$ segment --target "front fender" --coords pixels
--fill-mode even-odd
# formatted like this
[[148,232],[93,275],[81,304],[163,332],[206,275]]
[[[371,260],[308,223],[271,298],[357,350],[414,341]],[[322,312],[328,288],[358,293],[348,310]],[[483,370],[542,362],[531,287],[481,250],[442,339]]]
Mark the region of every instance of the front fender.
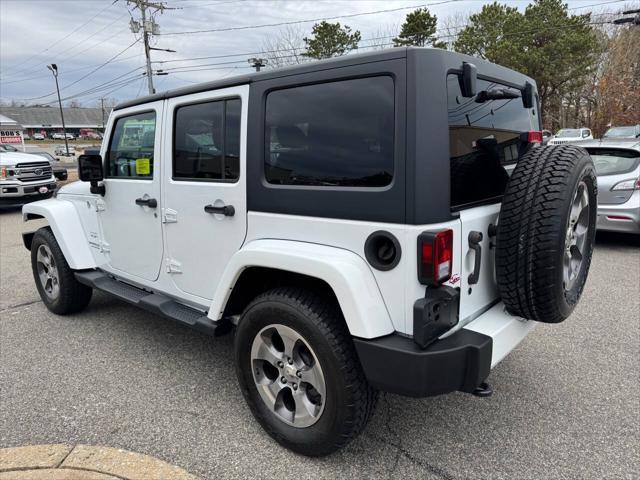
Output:
[[227,301],[236,282],[244,269],[251,267],[265,267],[298,273],[323,280],[332,288],[338,300],[348,328],[353,336],[364,338],[375,338],[393,333],[394,329],[391,319],[373,275],[365,261],[359,256],[348,250],[305,242],[278,240],[255,240],[247,244],[232,257],[225,270],[209,311],[209,319],[218,320],[222,315]]
[[71,202],[57,198],[38,201],[24,205],[22,209],[23,220],[28,221],[32,215],[46,219],[70,267],[75,270],[93,268],[97,266],[87,241],[77,210]]

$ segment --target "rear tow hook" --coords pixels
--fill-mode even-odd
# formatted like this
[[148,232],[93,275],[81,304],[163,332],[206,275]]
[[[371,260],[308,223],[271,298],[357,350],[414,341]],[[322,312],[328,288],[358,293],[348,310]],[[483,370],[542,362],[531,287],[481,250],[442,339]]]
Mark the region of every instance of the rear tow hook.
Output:
[[492,396],[493,392],[493,390],[491,386],[486,382],[483,382],[479,385],[473,390],[472,394],[475,396],[479,397],[484,398]]

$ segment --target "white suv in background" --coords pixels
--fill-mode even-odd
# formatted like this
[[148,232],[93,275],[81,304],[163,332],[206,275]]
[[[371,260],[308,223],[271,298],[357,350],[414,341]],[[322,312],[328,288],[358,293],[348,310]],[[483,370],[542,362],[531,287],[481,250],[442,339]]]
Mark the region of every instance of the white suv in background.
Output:
[[557,145],[561,144],[574,143],[578,141],[585,140],[590,140],[594,138],[590,129],[586,128],[578,128],[576,129],[561,129],[548,141],[548,145]]

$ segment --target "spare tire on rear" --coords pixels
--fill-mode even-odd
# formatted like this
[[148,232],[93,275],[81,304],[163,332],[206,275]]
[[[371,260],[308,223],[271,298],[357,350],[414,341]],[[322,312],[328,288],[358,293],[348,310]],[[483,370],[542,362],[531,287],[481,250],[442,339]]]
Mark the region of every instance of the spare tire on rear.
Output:
[[569,145],[534,147],[519,160],[508,183],[503,199],[497,228],[496,247],[496,272],[498,288],[507,311],[513,315],[548,323],[560,323],[569,316],[578,302],[586,281],[593,251],[597,210],[597,182],[593,163],[588,153],[580,147]]

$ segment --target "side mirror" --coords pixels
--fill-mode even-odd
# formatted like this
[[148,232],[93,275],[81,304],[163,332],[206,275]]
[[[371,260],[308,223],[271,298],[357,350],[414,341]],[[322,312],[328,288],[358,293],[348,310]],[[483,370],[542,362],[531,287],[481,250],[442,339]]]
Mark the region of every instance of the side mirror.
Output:
[[467,98],[475,96],[477,92],[477,69],[475,65],[470,63],[464,62],[462,70],[463,71],[462,78],[461,92],[463,96]]
[[522,91],[522,100],[524,108],[533,108],[534,104],[534,88],[531,83],[527,81]]
[[103,172],[102,159],[99,154],[92,153],[79,156],[78,159],[78,172],[80,180],[91,183],[91,193],[104,195],[105,191],[104,185],[98,185],[98,182],[103,181]]

